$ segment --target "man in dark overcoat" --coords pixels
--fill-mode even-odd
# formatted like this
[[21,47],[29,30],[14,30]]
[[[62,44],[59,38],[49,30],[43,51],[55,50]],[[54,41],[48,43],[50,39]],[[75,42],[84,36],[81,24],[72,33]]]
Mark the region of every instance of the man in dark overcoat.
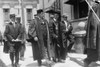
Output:
[[[88,20],[87,24],[86,28],[87,26],[86,31],[86,40],[85,38],[86,42],[85,45],[86,43],[87,57],[85,60],[85,61],[89,60],[90,62],[89,63],[93,62],[91,61],[95,61],[99,60],[100,62],[100,20],[99,22],[100,18],[100,3],[98,4],[92,1],[91,2],[93,6],[92,7],[94,11],[94,12],[91,10],[89,12]],[[98,16],[99,20],[97,19],[96,14]],[[94,14],[95,11],[96,15]]]
[[10,59],[13,67],[16,66],[17,67],[19,62],[19,51],[22,37],[21,39],[22,35],[23,32],[22,31],[22,26],[18,23],[15,22],[15,14],[11,14],[10,17],[10,21],[6,26],[5,33],[4,31],[4,36],[5,36],[7,41],[9,42],[7,42],[9,45],[10,50],[9,48],[10,55]]
[[44,19],[43,11],[44,10],[41,9],[37,10],[37,15],[36,15],[34,20],[30,23],[28,33],[29,37],[28,42],[29,40],[32,44],[33,56],[34,60],[37,60],[39,66],[41,66],[42,62],[41,60],[45,58],[46,58],[46,54],[47,42],[47,24],[48,26],[47,22],[48,24],[47,20]]

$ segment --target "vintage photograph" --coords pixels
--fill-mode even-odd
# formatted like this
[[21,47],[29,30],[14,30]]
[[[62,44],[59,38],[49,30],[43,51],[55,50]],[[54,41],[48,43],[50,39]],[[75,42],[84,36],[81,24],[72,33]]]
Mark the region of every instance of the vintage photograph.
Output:
[[0,67],[100,67],[100,19],[100,0],[0,0]]

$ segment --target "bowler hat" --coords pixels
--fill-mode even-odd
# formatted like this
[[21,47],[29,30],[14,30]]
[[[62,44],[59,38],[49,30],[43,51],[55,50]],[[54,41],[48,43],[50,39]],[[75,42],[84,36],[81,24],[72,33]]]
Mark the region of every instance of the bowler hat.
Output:
[[44,11],[42,9],[38,9],[40,10],[37,10],[37,14],[38,14]]

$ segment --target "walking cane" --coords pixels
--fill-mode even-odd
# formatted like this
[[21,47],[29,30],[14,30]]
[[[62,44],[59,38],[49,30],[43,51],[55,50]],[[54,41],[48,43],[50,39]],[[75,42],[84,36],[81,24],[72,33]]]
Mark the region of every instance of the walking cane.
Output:
[[[51,60],[50,57],[51,52],[50,51],[50,39],[49,30],[48,23],[46,23],[47,33],[47,50],[48,60],[50,61]],[[51,67],[51,65],[49,61],[48,67]]]

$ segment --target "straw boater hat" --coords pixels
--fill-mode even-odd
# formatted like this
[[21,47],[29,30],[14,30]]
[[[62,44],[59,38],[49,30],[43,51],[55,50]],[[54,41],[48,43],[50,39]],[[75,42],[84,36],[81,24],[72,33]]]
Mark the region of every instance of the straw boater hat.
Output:
[[20,15],[16,15],[16,20],[22,21],[21,20],[21,16]]
[[68,14],[66,13],[65,13],[61,16],[64,17],[68,18]]

